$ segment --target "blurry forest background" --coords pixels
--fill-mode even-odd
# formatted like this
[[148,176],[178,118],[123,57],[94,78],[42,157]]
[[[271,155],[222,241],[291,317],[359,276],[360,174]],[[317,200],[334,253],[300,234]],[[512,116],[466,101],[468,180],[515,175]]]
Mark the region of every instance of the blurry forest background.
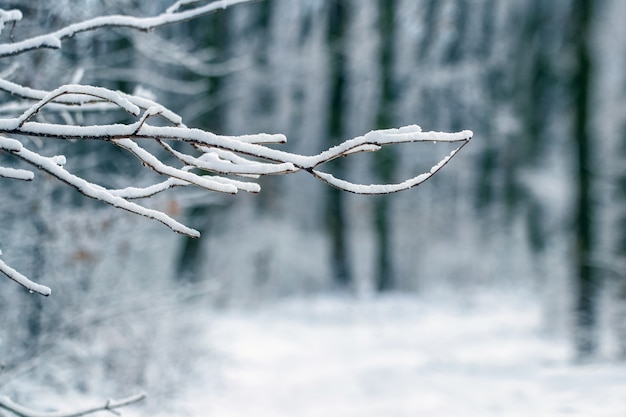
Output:
[[[65,83],[79,82],[150,95],[182,115],[186,125],[226,134],[285,133],[289,140],[286,149],[307,155],[372,129],[418,124],[426,130],[474,130],[474,140],[441,173],[416,189],[389,196],[368,197],[339,192],[304,174],[263,178],[261,194],[230,197],[187,189],[156,198],[152,203],[204,233],[198,241],[175,235],[162,226],[88,200],[58,182],[39,174],[34,184],[1,181],[0,242],[4,257],[23,273],[55,289],[50,299],[30,295],[8,280],[0,279],[0,389],[20,394],[20,386],[35,380],[59,390],[93,392],[95,380],[115,380],[114,394],[137,386],[155,394],[171,392],[191,371],[193,353],[181,355],[174,339],[193,349],[189,328],[195,324],[189,306],[250,306],[280,297],[338,291],[367,295],[388,291],[419,293],[454,292],[468,299],[481,292],[525,291],[543,299],[547,333],[572,339],[577,355],[626,356],[626,173],[623,162],[626,157],[626,2],[614,0],[264,0],[145,34],[118,29],[80,34],[65,43],[61,51],[39,51],[13,59],[22,66],[10,79],[35,88],[51,89]],[[169,1],[97,0],[49,2],[2,1],[2,8],[20,8],[25,17],[12,34],[18,39],[100,14],[156,15],[169,5]],[[364,183],[396,181],[426,170],[450,150],[441,144],[400,147],[352,160],[336,161],[333,171]],[[142,173],[134,160],[112,146],[84,144],[67,148],[59,142],[59,153],[82,156],[74,170],[115,187],[124,173]],[[0,96],[0,114],[12,114],[10,95]],[[107,114],[82,114],[86,118],[108,118]]]

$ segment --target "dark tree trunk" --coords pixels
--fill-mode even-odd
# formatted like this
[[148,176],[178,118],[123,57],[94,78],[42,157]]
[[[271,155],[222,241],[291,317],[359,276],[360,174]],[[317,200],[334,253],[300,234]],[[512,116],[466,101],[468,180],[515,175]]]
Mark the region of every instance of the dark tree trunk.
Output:
[[[329,22],[328,37],[330,55],[331,75],[331,84],[329,126],[329,133],[330,145],[335,145],[344,135],[344,119],[346,63],[345,62],[343,41],[345,32],[347,16],[345,3],[340,0],[334,0],[329,2]],[[351,286],[353,279],[350,268],[345,215],[345,194],[335,188],[329,187],[326,196],[326,225],[330,240],[331,248],[331,265],[334,282],[341,287]],[[343,159],[338,159],[329,164],[339,178],[345,171],[345,164]]]
[[[618,354],[621,359],[626,359],[626,276],[622,273],[616,277],[617,281],[615,287],[615,299],[618,304],[616,309],[615,318],[615,330],[617,338],[618,348]],[[619,211],[615,223],[617,234],[615,241],[615,248],[618,260],[626,251],[626,212],[622,209],[623,204],[626,200],[626,172],[622,169],[616,176],[615,182],[616,188],[615,201]],[[622,135],[617,151],[617,156],[623,162],[626,158],[626,135]],[[626,123],[623,123],[621,132],[626,132]]]
[[576,0],[572,7],[571,28],[573,37],[576,65],[572,81],[572,88],[575,109],[574,132],[577,154],[577,169],[576,174],[577,190],[575,224],[576,239],[575,244],[575,303],[574,307],[575,321],[575,344],[578,356],[584,358],[594,355],[596,348],[596,302],[597,284],[590,259],[595,243],[593,228],[594,212],[592,190],[592,152],[589,125],[589,109],[592,67],[589,42],[592,7],[591,0]]
[[[377,128],[391,128],[392,121],[394,97],[394,84],[392,76],[393,48],[393,35],[395,0],[379,0],[379,28],[381,35],[380,59],[382,88],[377,119]],[[390,205],[388,196],[381,196],[374,202],[374,213],[375,229],[377,246],[375,279],[377,291],[384,291],[392,290],[396,285],[393,269],[392,251],[392,229],[390,225]],[[381,182],[388,183],[393,182],[394,168],[396,158],[391,148],[386,148],[375,154],[375,171]]]
[[[204,239],[200,238],[183,237],[181,247],[176,265],[176,272],[175,279],[182,283],[188,283],[192,284],[201,282],[204,278],[202,274],[203,261],[207,258],[207,253],[203,250],[204,246]],[[208,236],[210,232],[211,221],[214,216],[219,215],[220,205],[199,205],[189,209],[187,216],[189,225],[200,232],[201,236]]]
[[[28,299],[29,309],[27,315],[26,326],[28,333],[26,341],[28,352],[36,352],[39,348],[41,344],[41,339],[45,332],[43,321],[43,314],[44,306],[42,297],[29,294]],[[46,253],[45,244],[50,237],[50,233],[40,213],[41,207],[35,207],[33,210],[33,223],[36,233],[37,238],[32,248],[32,269],[31,276],[36,277],[40,277],[45,276],[46,266]]]

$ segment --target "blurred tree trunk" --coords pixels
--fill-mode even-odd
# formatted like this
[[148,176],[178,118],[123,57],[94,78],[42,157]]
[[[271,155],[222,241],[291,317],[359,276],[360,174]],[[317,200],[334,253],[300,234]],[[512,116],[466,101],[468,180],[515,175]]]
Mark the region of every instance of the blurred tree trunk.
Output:
[[[347,17],[346,3],[339,0],[330,0],[329,5],[328,49],[330,55],[331,87],[329,109],[329,146],[336,145],[341,139],[345,131],[344,124],[345,89],[346,67],[344,52],[344,42]],[[329,235],[331,248],[331,268],[334,282],[339,286],[344,288],[352,285],[353,279],[350,267],[348,247],[348,237],[345,218],[346,211],[345,204],[345,194],[337,189],[329,187],[327,191],[325,212],[326,226]],[[333,172],[339,177],[343,177],[346,170],[344,160],[340,158],[329,164]]]
[[[617,259],[623,259],[624,254],[626,254],[626,212],[623,208],[626,201],[626,170],[622,169],[617,175],[616,182],[616,194],[615,198],[617,202],[618,212],[616,222],[615,222],[617,233],[615,249],[617,253]],[[617,311],[615,325],[615,330],[617,338],[620,358],[626,359],[626,275],[622,273],[617,278],[615,299],[617,303]],[[626,135],[623,135],[620,142],[618,151],[622,161],[626,158]],[[626,124],[622,124],[622,132],[626,132]]]
[[594,12],[594,20],[602,24],[593,27],[595,51],[594,62],[596,84],[593,89],[594,128],[602,141],[598,150],[602,163],[596,167],[602,179],[608,179],[607,183],[602,182],[598,199],[598,217],[603,221],[597,226],[601,230],[598,234],[600,248],[593,256],[594,265],[598,265],[597,273],[602,282],[601,295],[602,307],[610,314],[602,315],[610,320],[605,321],[614,340],[615,353],[618,359],[626,361],[626,171],[623,166],[626,159],[626,114],[624,110],[626,103],[626,73],[623,66],[626,61],[626,27],[623,23],[623,17],[626,12],[626,3],[622,0],[604,0],[598,4]]
[[[550,138],[546,132],[549,128],[549,118],[553,115],[550,108],[554,104],[550,98],[555,81],[551,76],[550,55],[549,45],[546,41],[546,30],[550,23],[549,14],[553,11],[540,0],[535,0],[529,3],[530,12],[520,38],[519,49],[520,57],[527,57],[522,62],[518,78],[521,78],[519,85],[520,91],[526,91],[522,96],[521,113],[526,139],[518,142],[522,145],[521,155],[516,158],[522,166],[516,168],[537,168],[541,163],[541,158],[547,154],[547,149]],[[513,217],[513,206],[517,206],[522,198],[528,207],[527,214],[527,228],[531,248],[535,255],[541,256],[546,246],[546,230],[543,220],[546,216],[544,202],[532,195],[523,195],[519,179],[513,184],[509,184],[506,201],[509,214],[509,219]]]
[[[202,250],[205,246],[204,239],[200,239],[182,236],[180,250],[177,257],[175,280],[186,283],[198,283],[204,281],[201,271],[206,255]],[[203,35],[204,46],[213,49],[217,56],[224,57],[228,54],[228,19],[218,14],[210,14],[202,21],[193,21],[189,23],[191,30]],[[221,96],[223,89],[222,75],[207,77],[209,88],[207,93],[209,97],[208,102],[213,104],[201,120],[200,127],[219,134],[225,132],[224,119],[224,109]],[[204,202],[187,207],[185,215],[189,223],[204,236],[209,234],[212,217],[219,211],[219,205],[208,204]]]
[[[35,242],[32,247],[32,269],[31,276],[38,277],[42,277],[46,275],[46,251],[45,246],[50,238],[50,233],[44,219],[41,216],[39,204],[35,204],[33,209],[33,225],[37,236]],[[28,336],[26,340],[27,348],[30,352],[36,352],[40,346],[42,337],[45,332],[43,326],[43,314],[44,306],[42,297],[34,297],[29,294],[28,301],[30,309],[27,318],[27,324]]]
[[[203,260],[207,258],[206,251],[202,251],[204,244],[204,240],[190,237],[181,237],[182,243],[177,262],[175,279],[180,282],[185,283],[198,283],[204,280],[201,273]],[[214,207],[209,205],[197,205],[187,210],[186,216],[190,225],[200,232],[202,236],[207,236],[210,232],[211,217],[214,215]]]
[[574,133],[577,154],[575,178],[577,188],[575,223],[575,295],[574,299],[575,329],[575,346],[578,356],[583,359],[594,354],[596,350],[597,282],[590,260],[590,255],[594,249],[595,239],[593,227],[594,211],[592,189],[592,141],[590,127],[590,100],[592,65],[590,54],[590,28],[592,20],[592,0],[575,0],[572,5],[570,28],[575,56],[575,66],[571,85],[574,109]]
[[[379,105],[376,129],[392,128],[395,98],[392,68],[394,47],[393,43],[394,25],[394,20],[396,4],[395,0],[379,0],[379,28],[381,40],[379,57],[380,61],[382,90]],[[392,257],[393,249],[391,245],[393,241],[391,235],[390,202],[388,196],[383,195],[376,198],[374,202],[374,216],[376,243],[376,255],[375,286],[378,292],[392,290],[396,285],[393,268],[393,261]],[[394,168],[396,161],[395,154],[391,148],[385,148],[375,154],[375,173],[382,183],[389,183],[394,181]]]

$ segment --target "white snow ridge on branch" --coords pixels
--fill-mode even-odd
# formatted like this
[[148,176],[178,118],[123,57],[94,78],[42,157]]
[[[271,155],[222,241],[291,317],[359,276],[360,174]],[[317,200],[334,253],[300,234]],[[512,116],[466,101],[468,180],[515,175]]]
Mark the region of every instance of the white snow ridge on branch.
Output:
[[143,400],[145,398],[145,394],[141,393],[121,400],[108,400],[103,405],[67,412],[41,412],[25,407],[14,402],[9,398],[5,396],[0,396],[0,408],[8,411],[17,416],[24,417],[79,417],[103,411],[107,411],[116,415],[120,415],[117,409],[130,405]]
[[[203,2],[198,0],[188,1],[183,0],[177,2],[168,8],[165,12],[153,17],[137,17],[122,15],[101,16],[78,23],[72,24],[51,33],[37,36],[17,42],[6,44],[0,44],[0,58],[19,54],[32,50],[46,48],[59,49],[64,39],[70,38],[79,33],[104,28],[127,28],[144,31],[149,31],[161,26],[182,22],[239,4],[251,2],[255,0],[225,0],[213,1],[204,5],[181,9],[183,6]],[[22,20],[22,13],[18,10],[7,10],[0,9],[0,33],[5,23],[10,22],[16,22]]]
[[[160,221],[176,232],[195,237],[199,236],[198,232],[185,226],[163,213],[142,206],[129,200],[153,195],[175,186],[195,185],[211,191],[235,194],[239,191],[260,192],[258,184],[232,178],[232,176],[258,177],[263,175],[292,173],[301,170],[307,171],[331,185],[346,191],[363,194],[384,194],[408,189],[425,181],[437,172],[470,140],[472,134],[469,130],[456,133],[424,132],[417,126],[375,131],[352,139],[314,156],[303,156],[266,147],[265,143],[286,142],[285,136],[264,134],[240,136],[224,136],[184,126],[178,116],[161,106],[141,98],[98,87],[75,85],[66,85],[44,95],[33,105],[16,118],[0,119],[0,133],[7,135],[35,136],[47,138],[108,141],[126,150],[140,160],[143,165],[169,178],[169,180],[145,187],[122,190],[110,190],[72,174],[58,163],[58,158],[46,157],[28,149],[15,139],[0,138],[0,148],[66,183],[85,195],[131,212]],[[333,159],[367,151],[375,151],[386,145],[412,142],[459,142],[459,146],[448,156],[436,164],[430,171],[397,184],[361,185],[339,179],[319,169],[321,165]],[[134,123],[84,126],[47,123],[33,120],[36,115],[50,105],[85,106],[96,105],[105,102],[138,118]],[[177,167],[170,162],[163,161],[139,144],[144,141],[154,141],[168,151],[181,166]],[[175,150],[167,142],[183,142],[191,145],[191,154]],[[158,116],[164,118],[174,126],[155,126],[150,124],[149,119]],[[21,170],[12,175],[26,177],[26,171]],[[8,90],[15,95],[21,90]]]
[[[395,129],[377,130],[349,140],[316,155],[305,156],[270,148],[265,145],[286,142],[285,135],[260,133],[253,135],[225,136],[185,126],[179,115],[160,104],[145,98],[96,86],[72,84],[61,86],[51,91],[38,90],[0,78],[0,90],[12,95],[12,101],[0,109],[0,151],[31,165],[35,171],[45,172],[74,188],[84,195],[121,209],[161,222],[174,231],[192,237],[198,237],[200,232],[186,226],[163,212],[142,206],[136,200],[164,192],[174,187],[197,186],[209,191],[235,194],[240,191],[258,193],[261,187],[254,181],[261,176],[305,171],[330,185],[349,192],[363,194],[384,194],[405,190],[423,183],[444,167],[471,139],[473,133],[467,130],[454,133],[424,132],[415,124]],[[354,184],[322,170],[322,166],[331,160],[361,152],[374,152],[387,145],[418,142],[457,142],[457,148],[427,171],[396,184]],[[139,188],[131,177],[126,188],[111,189],[70,172],[65,166],[65,157],[61,155],[45,155],[46,138],[68,141],[103,141],[116,145],[134,156],[147,168],[161,175],[163,180]],[[81,32],[110,27],[124,27],[143,31],[168,24],[188,20],[247,0],[229,0],[209,2],[183,0],[175,3],[158,16],[144,18],[125,16],[103,16],[70,25],[51,33],[16,42],[0,44],[0,58],[9,57],[35,49],[60,47],[63,40]],[[46,114],[97,111],[118,111],[133,118],[131,122],[84,125],[71,124],[65,119],[55,123],[41,117]],[[0,272],[32,291],[45,295],[50,294],[50,289],[31,281],[0,260]],[[0,179],[33,180],[33,171],[0,165]],[[6,23],[16,24],[22,17],[21,12],[0,10],[0,32]],[[40,137],[42,145],[36,151],[25,146],[21,139],[26,137]],[[168,157],[158,156],[149,150],[149,143],[163,149]],[[158,118],[160,123],[151,123]]]

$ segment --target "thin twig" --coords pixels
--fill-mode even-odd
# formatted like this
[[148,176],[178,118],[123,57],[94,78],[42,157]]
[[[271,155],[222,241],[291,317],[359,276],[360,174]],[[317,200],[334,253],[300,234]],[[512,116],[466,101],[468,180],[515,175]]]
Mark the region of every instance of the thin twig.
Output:
[[9,398],[5,396],[0,397],[0,408],[8,411],[20,417],[79,417],[95,413],[101,411],[108,411],[117,413],[117,409],[136,403],[145,399],[146,395],[142,393],[119,400],[109,400],[103,405],[91,407],[79,410],[64,412],[59,411],[53,412],[40,412],[20,405],[14,402]]

